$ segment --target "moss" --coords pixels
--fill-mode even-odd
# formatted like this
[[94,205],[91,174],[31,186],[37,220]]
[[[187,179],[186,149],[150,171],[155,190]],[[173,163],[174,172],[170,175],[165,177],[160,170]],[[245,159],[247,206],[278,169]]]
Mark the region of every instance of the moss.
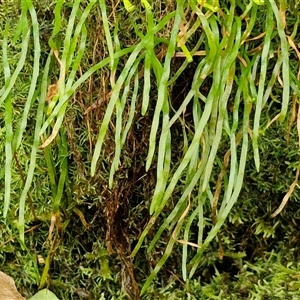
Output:
[[[14,156],[9,217],[0,223],[0,256],[1,270],[13,277],[21,293],[27,297],[35,293],[39,287],[47,258],[52,259],[46,276],[46,284],[61,299],[126,299],[128,294],[137,300],[138,291],[158,262],[172,233],[175,223],[170,226],[170,231],[164,233],[153,252],[147,254],[147,248],[162,222],[166,219],[182,194],[188,181],[188,175],[177,186],[170,201],[145,241],[144,245],[133,261],[130,255],[150,217],[148,211],[156,180],[156,170],[153,166],[146,174],[145,165],[149,143],[149,134],[157,96],[155,88],[151,92],[152,101],[146,116],[136,113],[134,123],[123,149],[120,165],[115,177],[114,188],[108,189],[109,170],[114,156],[114,124],[110,124],[96,176],[90,177],[90,161],[97,137],[99,124],[104,116],[111,90],[110,71],[108,67],[94,73],[69,101],[63,125],[67,146],[67,154],[63,156],[60,142],[56,140],[48,149],[53,163],[53,176],[57,182],[61,173],[62,160],[66,159],[68,171],[58,216],[61,222],[52,229],[51,218],[53,214],[53,188],[44,150],[39,149],[34,179],[27,199],[29,203],[26,208],[26,233],[25,244],[19,240],[17,222],[20,197],[27,172],[36,116],[37,103],[33,104],[28,117],[28,124],[21,146]],[[285,122],[276,122],[266,128],[271,119],[280,112],[281,86],[276,82],[271,96],[262,113],[259,146],[261,165],[259,173],[255,169],[253,153],[250,147],[242,192],[217,238],[207,248],[193,279],[185,283],[181,279],[182,244],[176,244],[169,259],[142,299],[297,299],[299,286],[297,278],[299,271],[298,257],[299,243],[299,191],[297,186],[284,210],[275,218],[270,217],[280,204],[294,179],[299,161],[298,136],[295,121],[291,122],[292,107]],[[107,3],[110,22],[118,24],[120,45],[124,48],[137,44],[140,39],[136,32],[146,33],[146,21],[143,7],[137,2],[137,10],[129,17],[124,7],[111,1]],[[86,49],[78,76],[108,55],[99,7],[95,6],[86,21],[88,35]],[[185,109],[184,119],[172,126],[172,168],[176,168],[183,156],[185,144],[184,133],[191,142],[193,130],[192,105]],[[30,83],[34,50],[32,41],[26,63],[16,82],[13,92],[14,129],[20,119]],[[55,1],[34,1],[40,25],[40,40],[42,49],[41,66],[45,61],[50,50],[48,42],[53,26]],[[201,58],[195,58],[169,90],[172,107],[178,109],[191,87],[191,80]],[[0,10],[2,29],[5,22],[10,22],[9,37],[13,36],[17,17],[20,13],[20,5],[7,3]],[[216,184],[221,167],[223,157],[228,149],[228,138],[223,137],[211,179],[212,187]],[[154,16],[159,21],[174,9],[174,1],[157,1],[153,2]],[[10,65],[13,70],[19,58],[20,42],[9,46]],[[4,107],[0,107],[0,153],[5,153]],[[253,33],[253,38],[264,31],[265,9],[258,10],[258,21]],[[53,60],[48,84],[56,84],[59,74],[59,64]],[[189,240],[197,244],[199,221],[196,217],[191,225]],[[210,202],[204,205],[206,220],[205,237],[212,226]],[[201,94],[208,95],[213,77],[208,76],[201,88]],[[63,11],[63,25],[67,24],[73,2],[69,1]],[[296,17],[291,9],[287,16],[287,26],[291,31]],[[172,62],[172,74],[176,73],[183,60],[178,58]],[[160,38],[168,39],[171,27],[169,23],[161,33]],[[4,198],[4,168],[0,175],[1,183],[0,200]],[[291,70],[296,72],[298,65],[297,56],[291,56]],[[123,57],[119,63],[118,75],[124,66],[128,57]],[[200,33],[188,42],[189,49],[195,45]],[[249,51],[260,45],[261,41],[254,40],[249,46]],[[279,47],[280,40],[276,37],[272,42],[273,51]],[[268,75],[270,79],[275,62],[270,59]],[[192,258],[196,251],[192,246],[188,253],[188,259]],[[163,43],[157,45],[157,53],[164,53]],[[247,4],[239,2],[237,11],[245,9]],[[3,71],[0,67],[0,83],[4,84]],[[4,166],[5,156],[0,154],[0,165]],[[137,97],[141,98],[143,81]],[[89,1],[81,1],[82,9]],[[123,113],[129,115],[129,105]],[[230,98],[229,111],[234,101]],[[140,111],[141,103],[135,110]],[[4,38],[0,30],[0,40]],[[225,1],[224,6],[231,2]]]

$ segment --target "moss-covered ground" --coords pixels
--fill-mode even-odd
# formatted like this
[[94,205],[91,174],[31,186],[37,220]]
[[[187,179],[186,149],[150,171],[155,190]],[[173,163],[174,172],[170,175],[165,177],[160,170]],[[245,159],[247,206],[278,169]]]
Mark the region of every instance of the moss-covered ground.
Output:
[[[12,118],[8,120],[9,100],[5,99],[0,108],[0,270],[13,277],[20,292],[27,298],[46,286],[55,293],[59,299],[140,299],[140,292],[149,275],[158,264],[174,231],[175,223],[169,224],[169,230],[163,232],[153,250],[147,254],[147,249],[161,225],[168,217],[188,185],[188,173],[178,181],[171,197],[145,238],[144,242],[133,259],[131,254],[150,218],[149,209],[157,181],[157,163],[160,149],[154,152],[154,163],[145,171],[149,145],[149,138],[159,91],[152,87],[158,76],[152,69],[149,107],[146,114],[141,114],[145,71],[139,66],[130,84],[130,95],[135,94],[133,81],[138,79],[137,100],[132,122],[122,148],[121,158],[115,173],[113,187],[109,185],[110,173],[115,155],[115,148],[117,111],[112,114],[95,174],[91,177],[91,163],[98,137],[99,130],[112,95],[112,82],[120,77],[131,53],[120,56],[116,70],[108,64],[95,72],[69,97],[62,124],[54,141],[48,147],[39,147],[51,134],[56,117],[43,132],[35,158],[36,164],[30,189],[26,194],[24,240],[20,234],[20,199],[30,171],[31,153],[45,66],[51,47],[49,41],[56,23],[55,9],[57,0],[32,1],[38,19],[41,53],[39,62],[38,83],[27,117],[26,127],[19,146],[12,149],[9,209],[4,219],[7,170],[7,131],[11,127],[15,133],[19,126],[34,73],[34,57],[36,49],[31,29],[26,59],[10,93],[12,101]],[[299,131],[298,101],[300,86],[298,77],[300,36],[298,31],[299,7],[297,1],[266,1],[262,6],[248,0],[226,1],[196,1],[152,0],[152,17],[157,23],[175,12],[178,2],[184,2],[186,18],[194,24],[197,18],[189,4],[194,3],[205,10],[200,3],[219,6],[214,30],[226,35],[226,15],[231,10],[237,19],[250,9],[241,26],[243,31],[253,19],[255,23],[244,48],[240,45],[237,72],[242,73],[244,52],[261,68],[259,59],[263,54],[267,24],[266,15],[271,2],[276,4],[286,17],[285,35],[293,37],[289,40],[289,71],[292,81],[286,118],[282,121],[270,121],[282,111],[283,73],[272,75],[280,56],[282,44],[274,20],[271,46],[267,55],[268,62],[265,86],[274,77],[274,83],[267,101],[261,110],[258,147],[260,159],[259,173],[255,166],[256,150],[251,144],[256,102],[252,100],[248,133],[250,140],[242,187],[236,202],[215,238],[207,246],[192,278],[184,281],[182,274],[182,242],[175,243],[169,257],[144,293],[141,299],[229,299],[300,299],[300,232],[300,196],[297,173],[299,169]],[[75,80],[110,55],[100,2],[105,2],[109,28],[116,48],[127,49],[138,44],[149,25],[143,1],[132,1],[136,7],[134,13],[125,10],[123,0],[95,1],[85,21],[86,33],[85,51],[76,71]],[[12,73],[16,70],[27,34],[21,33],[14,41],[23,3],[17,0],[3,0],[0,5],[0,39],[2,50],[7,49],[7,59]],[[191,102],[171,127],[172,138],[170,175],[178,168],[195,133],[195,107]],[[206,40],[180,75],[167,89],[172,118],[192,88],[193,77],[208,48]],[[61,11],[60,30],[54,38],[61,53],[74,3],[80,3],[74,27],[91,0],[64,1]],[[215,194],[230,142],[224,131],[217,152],[210,179],[211,195]],[[47,111],[59,82],[61,66],[53,54],[47,79],[47,94],[43,122],[50,116]],[[164,64],[174,19],[170,20],[159,32],[155,52],[158,62]],[[189,242],[198,244],[199,220],[186,218],[179,237],[183,239],[187,226]],[[216,223],[209,201],[202,205],[205,227],[202,233],[205,238]],[[170,64],[170,78],[176,74],[186,59],[179,45]],[[226,109],[240,115],[238,123],[242,129],[244,106],[243,102],[236,110],[234,97],[230,96]],[[207,96],[215,79],[212,70],[201,86],[199,100]],[[185,44],[193,50],[205,30],[200,26]],[[0,89],[6,85],[5,64],[1,58],[0,67]],[[290,190],[291,194],[283,210],[275,217],[271,217]],[[226,174],[219,194],[223,197],[230,178]],[[198,248],[192,246],[187,253],[187,261],[192,260]],[[131,113],[131,99],[122,112],[128,119]],[[252,87],[259,87],[259,70]],[[191,211],[200,209],[196,201],[191,204]],[[236,77],[232,89],[238,90],[239,82]],[[158,128],[157,141],[165,129]],[[237,135],[237,146],[241,138],[241,130]],[[197,198],[195,192],[190,192],[190,198]],[[241,155],[241,148],[237,148],[237,155]],[[127,125],[123,119],[122,131]],[[73,60],[81,53],[76,51]],[[28,14],[29,25],[33,23]]]

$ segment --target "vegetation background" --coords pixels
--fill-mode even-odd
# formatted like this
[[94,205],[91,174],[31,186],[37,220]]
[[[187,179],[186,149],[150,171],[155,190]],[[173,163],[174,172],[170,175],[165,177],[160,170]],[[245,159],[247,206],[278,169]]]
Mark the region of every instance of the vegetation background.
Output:
[[178,0],[128,1],[81,0],[65,1],[3,0],[0,5],[0,33],[1,47],[0,80],[0,144],[1,184],[0,253],[1,271],[13,277],[20,292],[27,298],[46,286],[61,299],[243,299],[300,299],[299,230],[299,133],[300,129],[299,96],[299,1],[243,0]]

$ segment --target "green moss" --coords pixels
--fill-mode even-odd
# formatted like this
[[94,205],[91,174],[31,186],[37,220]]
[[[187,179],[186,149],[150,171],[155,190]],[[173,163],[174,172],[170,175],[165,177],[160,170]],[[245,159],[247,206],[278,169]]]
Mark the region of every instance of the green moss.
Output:
[[[167,219],[199,167],[192,164],[200,157],[194,158],[189,169],[184,171],[173,192],[172,196],[145,239],[144,244],[133,261],[129,256],[149,220],[149,209],[156,182],[156,164],[145,172],[150,130],[157,100],[156,73],[151,74],[151,101],[146,116],[141,116],[141,101],[144,82],[141,75],[133,124],[122,150],[120,163],[115,175],[113,189],[108,187],[109,172],[114,157],[116,113],[112,115],[95,177],[90,176],[90,165],[99,129],[106,111],[113,83],[111,66],[107,65],[93,74],[70,98],[59,135],[46,151],[39,148],[36,157],[37,163],[25,210],[25,242],[20,241],[18,223],[19,201],[27,175],[37,109],[37,98],[30,108],[26,130],[12,163],[11,201],[7,219],[0,218],[0,269],[13,277],[21,293],[28,298],[37,291],[43,279],[48,287],[61,299],[127,299],[126,293],[138,300],[137,293],[159,261],[178,221],[188,205],[184,203],[150,254],[147,249],[162,223]],[[176,242],[168,258],[142,299],[297,299],[299,292],[298,274],[299,230],[299,190],[297,185],[285,208],[275,219],[270,217],[280,204],[295,178],[299,162],[298,134],[295,119],[291,125],[292,103],[286,120],[281,123],[277,121],[268,127],[269,121],[280,112],[282,92],[281,82],[276,79],[270,97],[261,112],[259,136],[260,171],[256,171],[251,141],[248,152],[243,188],[224,225],[204,252],[193,278],[184,283],[182,279],[182,244]],[[190,193],[191,206],[177,238],[183,239],[190,212],[197,209],[205,196],[203,219],[204,229],[199,226],[199,216],[190,219],[187,235],[190,242],[198,243],[201,230],[205,239],[213,227],[211,205],[219,174],[224,166],[223,158],[230,146],[229,136],[223,131],[209,182],[210,188],[199,198],[200,185]],[[187,106],[180,118],[172,125],[171,166],[170,176],[174,174],[194,137],[197,111],[200,117],[205,105],[203,98],[209,94],[215,79],[209,71],[201,87],[199,98]],[[144,8],[139,1],[135,1],[136,10],[129,14],[120,2],[106,1],[110,29],[116,47],[119,38],[120,48],[128,48],[139,43],[142,36],[147,33],[147,20]],[[76,80],[91,67],[109,55],[99,6],[97,2],[86,19],[87,37],[85,52],[76,74]],[[14,116],[12,124],[15,131],[21,118],[32,76],[34,45],[31,38],[25,64],[17,79],[12,91]],[[194,84],[193,77],[203,57],[195,57],[168,89],[172,117],[179,108]],[[45,64],[50,48],[48,42],[53,29],[55,1],[34,1],[40,28],[41,69]],[[6,2],[0,6],[0,38],[2,42],[4,24],[9,23],[9,36],[12,41],[20,11],[19,1]],[[5,165],[5,106],[0,106],[0,181],[0,211],[3,211]],[[173,23],[171,21],[160,31],[155,51],[163,65]],[[157,1],[152,3],[154,21],[161,20],[175,10],[175,1]],[[277,61],[280,40],[274,29],[266,78],[271,79],[273,69]],[[246,52],[249,59],[261,53],[262,39],[255,39],[239,49],[241,58]],[[62,30],[56,38],[57,45],[62,44],[74,1],[68,1],[62,11]],[[259,6],[251,39],[265,31],[266,6]],[[9,63],[12,70],[16,68],[21,49],[21,36],[16,43],[8,43]],[[47,85],[56,84],[59,77],[59,63],[53,58]],[[291,32],[298,17],[290,2],[287,16],[287,32]],[[219,14],[214,31],[229,29],[229,18]],[[201,38],[203,29],[198,28],[195,34],[188,41],[187,46],[190,51]],[[181,68],[184,59],[177,57],[171,60],[171,77]],[[62,172],[67,171],[59,204],[54,204]],[[237,127],[241,129],[244,110],[244,100],[239,100]],[[290,71],[296,74],[299,66],[298,58],[290,52]],[[241,15],[250,1],[237,1],[235,15]],[[207,136],[206,142],[213,141],[214,118],[204,132]],[[243,66],[238,61],[233,91],[237,90]],[[117,79],[128,60],[129,54],[118,59]],[[229,179],[228,171],[221,185],[220,200],[224,195]],[[197,248],[189,246],[186,254],[188,263],[197,252]],[[253,97],[249,126],[252,130],[256,101]],[[230,96],[227,109],[232,113],[236,104],[234,96]],[[81,1],[75,24],[89,2]],[[131,97],[125,104],[123,115],[127,117],[130,113]],[[220,7],[229,14],[230,1],[224,1]],[[4,74],[1,60],[0,67],[0,82],[4,87]],[[195,22],[195,15],[188,9],[185,17]],[[36,89],[40,93],[42,76],[41,70]],[[197,51],[204,51],[208,44],[206,40]],[[45,132],[44,139],[51,134],[52,124]],[[257,88],[259,77],[259,71],[252,84]],[[54,227],[50,220],[55,214],[57,222]],[[228,119],[231,125],[235,116],[229,113]],[[160,149],[155,149],[155,163]],[[241,142],[236,153],[241,155]],[[205,150],[202,143],[198,153]],[[142,74],[142,65],[136,74]],[[242,24],[243,29],[250,20]],[[131,84],[129,96],[134,88]],[[160,127],[158,135],[164,132]],[[49,269],[46,273],[45,262]]]

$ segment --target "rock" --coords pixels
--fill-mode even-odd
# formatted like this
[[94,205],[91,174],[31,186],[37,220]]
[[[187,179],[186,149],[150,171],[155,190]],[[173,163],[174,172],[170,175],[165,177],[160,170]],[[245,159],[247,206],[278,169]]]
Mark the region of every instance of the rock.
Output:
[[17,290],[14,281],[11,277],[0,271],[0,300],[26,300],[26,299],[22,297],[20,293]]

